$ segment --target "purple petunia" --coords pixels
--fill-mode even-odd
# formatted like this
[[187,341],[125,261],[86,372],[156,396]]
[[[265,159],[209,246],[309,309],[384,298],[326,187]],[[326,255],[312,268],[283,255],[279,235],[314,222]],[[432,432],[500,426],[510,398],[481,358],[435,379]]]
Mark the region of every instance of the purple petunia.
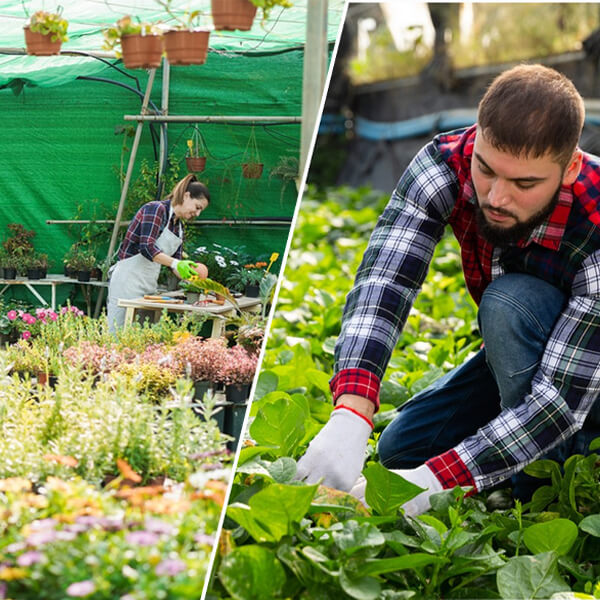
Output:
[[196,535],[195,534],[194,539],[198,544],[203,545],[207,545],[212,547],[215,541],[215,540],[214,536],[203,533],[200,533]]
[[69,596],[76,597],[84,597],[89,595],[93,593],[96,589],[94,582],[90,580],[83,580],[85,581],[75,582],[68,586],[66,592]]
[[133,531],[127,534],[126,539],[128,543],[137,545],[142,546],[152,546],[156,544],[159,540],[159,536],[155,533],[149,531],[141,530]]
[[43,557],[43,553],[36,551],[28,551],[21,555],[17,558],[17,562],[18,566],[23,567],[28,567],[41,561]]
[[182,560],[178,559],[166,559],[157,564],[155,570],[156,574],[160,576],[174,576],[186,570],[186,564]]

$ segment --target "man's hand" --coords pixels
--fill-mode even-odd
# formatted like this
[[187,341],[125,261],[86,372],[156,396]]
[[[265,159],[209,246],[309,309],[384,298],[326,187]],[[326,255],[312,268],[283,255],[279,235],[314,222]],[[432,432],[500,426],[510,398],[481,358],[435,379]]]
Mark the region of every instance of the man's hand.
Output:
[[[181,279],[189,279],[196,275],[205,279],[208,273],[205,265],[187,260],[183,260],[173,259],[170,267]],[[201,266],[204,269],[200,269]]]
[[311,442],[305,454],[299,459],[296,477],[310,484],[315,483],[324,478],[322,485],[349,492],[359,476],[363,466],[367,442],[372,430],[372,425],[369,419],[361,415],[356,411],[339,405],[332,413],[328,422]]
[[[417,469],[397,470],[391,469],[391,472],[400,476],[425,490],[414,498],[403,504],[402,507],[407,515],[412,516],[417,516],[425,512],[431,508],[430,500],[430,496],[443,490],[441,483],[429,468],[425,465],[421,465]],[[362,475],[350,491],[351,494],[360,500],[363,504],[367,504],[365,500],[366,480]]]

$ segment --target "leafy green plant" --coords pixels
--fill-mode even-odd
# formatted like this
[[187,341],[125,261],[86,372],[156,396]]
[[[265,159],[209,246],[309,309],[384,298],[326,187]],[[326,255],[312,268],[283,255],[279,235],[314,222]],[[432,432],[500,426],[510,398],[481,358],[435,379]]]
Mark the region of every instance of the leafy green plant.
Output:
[[28,24],[32,32],[39,33],[43,35],[51,35],[52,42],[59,41],[64,42],[68,41],[67,31],[68,27],[68,21],[62,15],[62,7],[58,7],[57,12],[49,12],[41,10],[34,12],[29,19]]
[[[104,41],[103,48],[107,50],[112,50],[119,47],[123,36],[130,35],[154,35],[159,33],[159,29],[157,28],[157,24],[152,24],[133,19],[131,16],[127,15],[118,20],[116,24],[103,30]],[[116,51],[117,57],[121,54]]]

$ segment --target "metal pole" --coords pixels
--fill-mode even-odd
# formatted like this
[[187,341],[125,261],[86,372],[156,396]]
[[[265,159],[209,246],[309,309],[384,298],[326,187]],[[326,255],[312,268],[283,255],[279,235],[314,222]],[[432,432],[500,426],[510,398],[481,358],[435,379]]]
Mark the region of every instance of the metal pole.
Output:
[[328,4],[327,0],[308,0],[307,11],[306,38],[303,73],[302,124],[300,162],[299,175],[303,176],[312,144],[313,134],[320,110],[321,100],[327,73],[328,53],[327,22],[327,12]]
[[301,123],[304,118],[298,116],[288,117],[242,116],[215,116],[181,115],[124,115],[124,120],[142,122],[146,121],[153,122],[171,122],[192,123],[196,122],[209,123],[218,123],[222,124],[231,123],[262,123],[285,124],[294,124]]
[[[168,122],[164,122],[160,130],[159,170],[158,174],[157,199],[161,198],[164,185],[164,178],[165,156],[167,152],[167,132]],[[167,58],[163,56],[162,63],[162,83],[161,106],[161,113],[168,116],[169,96],[170,74],[170,64]]]
[[[138,122],[133,142],[127,170],[121,193],[119,204],[111,237],[106,262],[107,266],[114,252],[119,231],[119,227],[129,186],[143,127],[143,122]],[[150,98],[156,71],[156,69],[150,69],[145,94],[142,104],[141,111],[142,115],[146,112]],[[94,314],[94,318],[99,315],[104,293],[103,286],[99,291]],[[102,281],[106,281],[107,277],[107,270],[103,269]]]

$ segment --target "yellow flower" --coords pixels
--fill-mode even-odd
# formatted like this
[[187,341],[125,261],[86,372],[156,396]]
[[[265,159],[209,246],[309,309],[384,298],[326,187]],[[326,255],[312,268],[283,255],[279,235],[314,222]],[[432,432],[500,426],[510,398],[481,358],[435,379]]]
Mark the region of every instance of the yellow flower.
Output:
[[28,574],[26,570],[21,568],[15,567],[14,568],[10,567],[3,567],[0,571],[0,580],[8,581],[25,578]]
[[276,261],[279,257],[279,253],[275,252],[271,254],[270,261],[272,263]]
[[192,139],[188,139],[187,141],[187,145],[190,150],[192,150],[193,146],[193,141]]

